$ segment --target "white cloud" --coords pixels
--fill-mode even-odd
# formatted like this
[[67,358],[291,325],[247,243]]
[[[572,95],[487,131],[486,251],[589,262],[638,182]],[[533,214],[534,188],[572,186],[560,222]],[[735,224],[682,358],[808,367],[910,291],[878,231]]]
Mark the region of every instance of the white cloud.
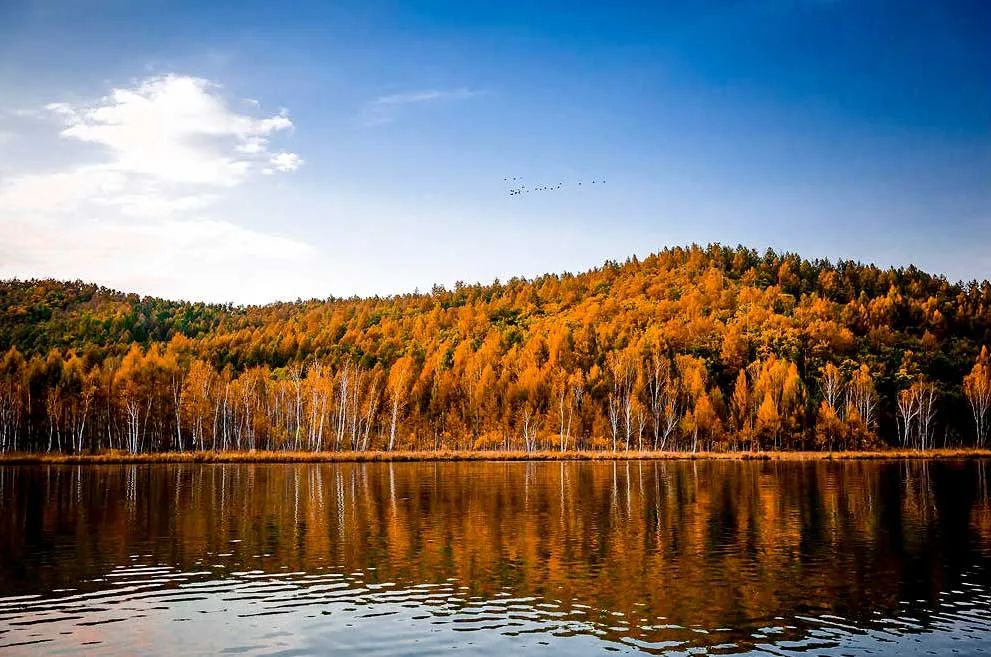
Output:
[[26,174],[15,176],[0,185],[0,211],[5,214],[24,213],[40,213],[70,211],[78,209],[80,205],[90,200],[112,199],[126,190],[127,176],[122,173],[100,167],[84,166],[69,171],[40,174]]
[[[57,220],[33,219],[29,221],[0,221],[0,277],[48,277],[90,280],[142,293],[196,300],[259,302],[299,295],[309,296],[320,293],[303,271],[314,253],[311,247],[296,240],[247,229],[225,221],[209,220],[166,220],[140,223],[89,221],[66,224]],[[293,282],[292,289],[286,289],[287,278]]]
[[67,138],[100,144],[108,148],[112,158],[103,165],[111,170],[148,175],[168,182],[230,186],[241,182],[256,162],[242,155],[265,153],[269,138],[274,133],[293,128],[292,121],[283,113],[262,119],[233,112],[218,93],[217,86],[203,79],[183,76],[168,75],[147,79],[131,89],[118,88],[94,104],[79,107],[66,103],[51,103],[45,107],[67,124],[60,134]]
[[[77,162],[42,172],[13,169],[0,183],[0,276],[47,276],[90,279],[118,287],[171,296],[256,301],[298,294],[297,289],[276,290],[281,279],[268,273],[271,269],[292,277],[294,268],[312,258],[311,248],[298,241],[239,226],[233,221],[215,218],[218,208],[252,177],[266,173],[290,173],[304,162],[297,153],[270,150],[271,142],[294,128],[286,110],[260,117],[232,110],[217,84],[195,77],[168,75],[148,78],[130,87],[114,89],[104,97],[85,103],[51,102],[32,116],[18,111],[20,118],[55,120],[61,147],[50,153],[51,162]],[[76,142],[98,147],[80,164]]]
[[270,174],[277,172],[292,172],[299,168],[305,162],[296,153],[286,152],[274,154],[270,159],[268,163],[272,166],[263,170],[263,173]]
[[448,101],[464,100],[484,95],[484,91],[462,88],[447,90],[434,89],[409,91],[390,95],[379,96],[367,104],[362,113],[362,121],[367,126],[381,125],[392,122],[403,107]]
[[264,152],[267,145],[267,141],[259,138],[252,138],[236,146],[237,152],[251,155]]
[[294,154],[268,152],[269,142],[274,135],[294,128],[285,109],[275,115],[258,118],[232,111],[219,93],[219,86],[201,78],[168,75],[146,79],[132,88],[118,88],[96,102],[85,104],[51,102],[43,108],[64,125],[59,134],[65,139],[104,146],[104,156],[98,161],[55,172],[15,175],[0,185],[0,210],[66,210],[85,201],[126,208],[129,215],[140,215],[143,207],[153,208],[152,214],[160,217],[164,209],[189,210],[188,203],[174,201],[192,196],[203,199],[202,188],[234,188],[253,174],[269,168],[285,172],[294,171],[303,161]]

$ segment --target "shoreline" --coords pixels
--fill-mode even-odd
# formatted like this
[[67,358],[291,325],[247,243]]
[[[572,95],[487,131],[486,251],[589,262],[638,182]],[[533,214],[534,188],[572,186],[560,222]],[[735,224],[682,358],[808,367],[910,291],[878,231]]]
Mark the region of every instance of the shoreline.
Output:
[[207,451],[140,453],[112,452],[85,454],[19,453],[0,454],[0,465],[77,464],[232,463],[340,463],[393,462],[542,461],[695,461],[699,460],[718,461],[809,461],[991,458],[991,449],[967,448],[943,448],[923,451],[902,449],[828,452],[803,451],[721,452],[625,451],[535,451],[391,451],[345,452]]

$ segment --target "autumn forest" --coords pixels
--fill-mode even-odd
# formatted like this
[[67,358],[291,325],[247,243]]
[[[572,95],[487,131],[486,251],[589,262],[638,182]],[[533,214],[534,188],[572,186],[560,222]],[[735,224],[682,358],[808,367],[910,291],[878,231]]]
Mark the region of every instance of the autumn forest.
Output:
[[212,450],[362,451],[375,450],[660,450],[685,451],[842,450],[986,445],[991,415],[991,282],[952,283],[914,268],[885,269],[853,262],[808,261],[796,255],[711,245],[667,249],[643,259],[607,263],[586,273],[551,275],[387,297],[313,300],[245,307],[172,301],[121,293],[85,283],[44,280],[0,282],[0,446],[3,452],[138,452]]

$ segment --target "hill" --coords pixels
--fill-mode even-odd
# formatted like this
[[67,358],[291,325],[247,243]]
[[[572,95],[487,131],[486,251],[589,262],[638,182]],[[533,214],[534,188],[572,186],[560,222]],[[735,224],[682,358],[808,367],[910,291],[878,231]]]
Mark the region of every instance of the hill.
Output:
[[984,443],[991,383],[986,345],[991,344],[991,283],[954,283],[911,267],[885,270],[853,262],[808,261],[794,255],[712,245],[667,249],[643,259],[614,262],[581,274],[551,275],[381,298],[312,300],[247,307],[179,302],[122,293],[82,282],[4,281],[0,290],[0,448],[4,450],[336,449],[759,449],[917,447]]

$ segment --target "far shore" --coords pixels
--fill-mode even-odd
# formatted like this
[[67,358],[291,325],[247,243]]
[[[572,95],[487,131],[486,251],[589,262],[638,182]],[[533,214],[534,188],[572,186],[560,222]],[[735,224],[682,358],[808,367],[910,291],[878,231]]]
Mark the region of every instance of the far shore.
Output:
[[752,460],[799,461],[910,459],[960,459],[991,458],[991,449],[963,448],[945,448],[928,450],[912,450],[898,449],[863,451],[748,451],[728,452],[636,451],[564,451],[552,450],[528,452],[524,451],[355,451],[286,452],[282,451],[203,451],[136,453],[114,451],[78,454],[42,453],[14,453],[0,454],[0,465],[25,464],[130,464],[170,463],[311,463],[479,461],[562,461],[727,460],[731,461]]

